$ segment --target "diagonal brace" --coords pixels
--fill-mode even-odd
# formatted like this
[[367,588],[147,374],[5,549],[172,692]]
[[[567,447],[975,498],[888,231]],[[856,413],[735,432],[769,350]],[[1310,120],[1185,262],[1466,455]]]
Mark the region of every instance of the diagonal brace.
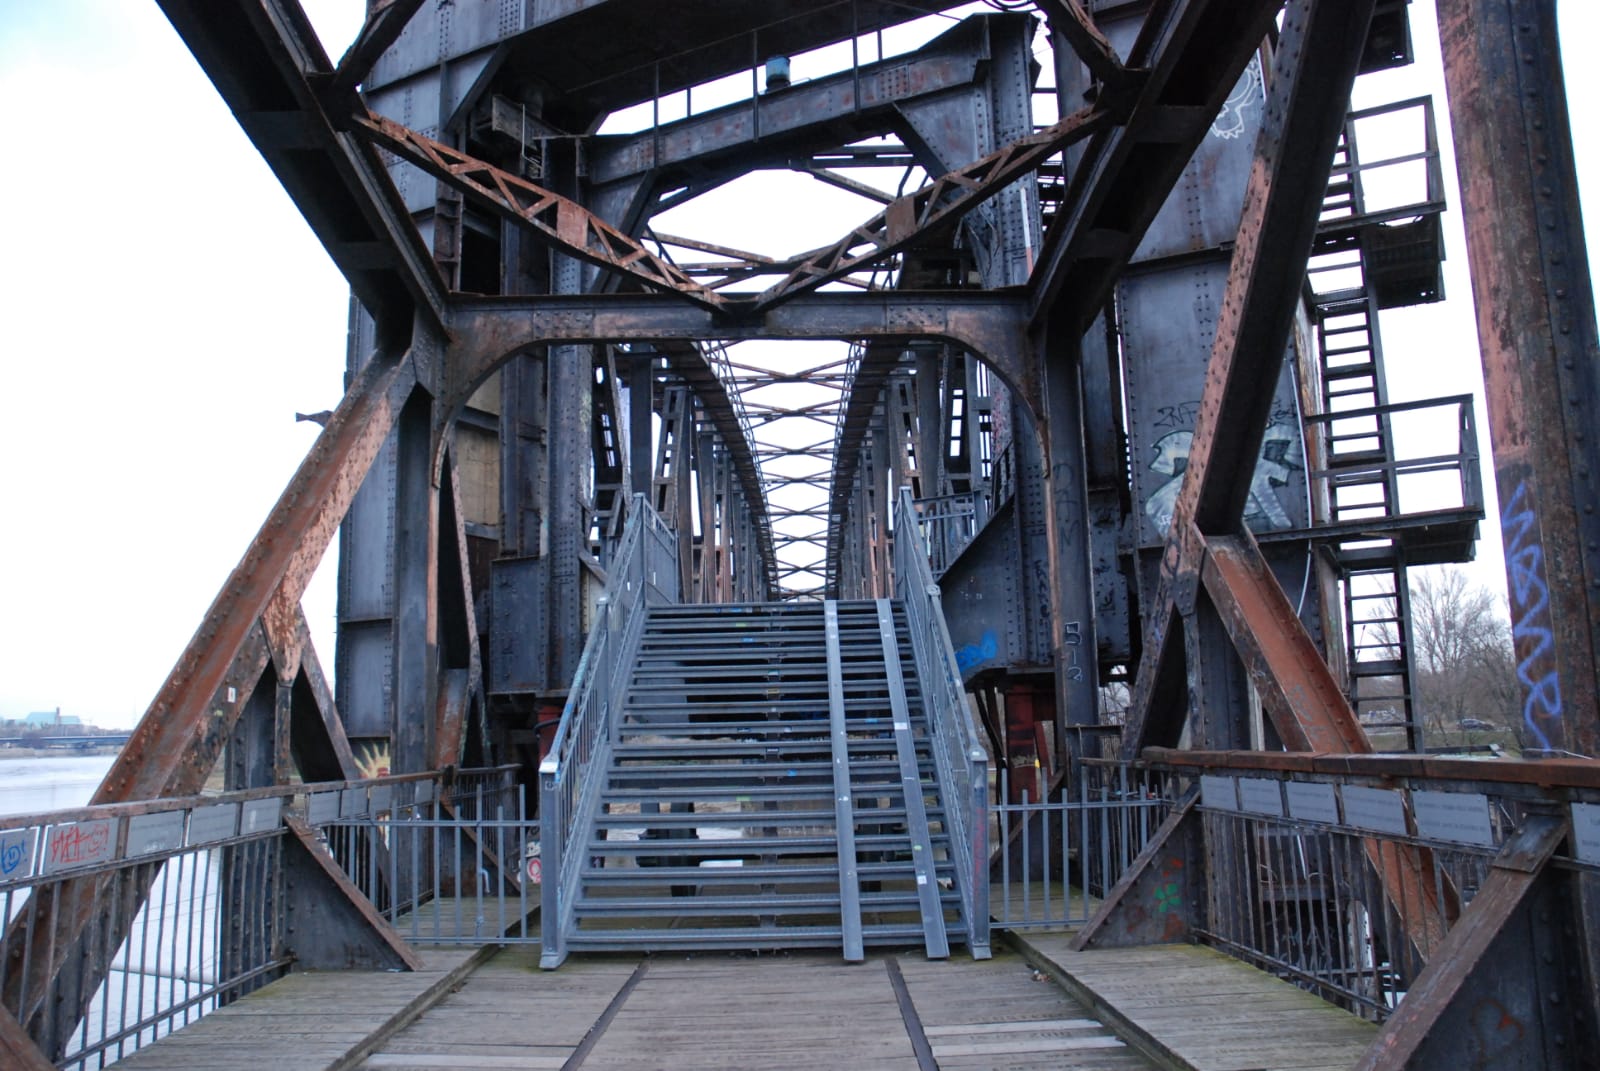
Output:
[[584,262],[625,275],[650,288],[676,294],[713,311],[727,307],[728,300],[645,248],[640,242],[608,224],[576,202],[383,117],[358,115],[353,119],[354,127],[375,143],[446,184],[470,196],[509,219],[527,227],[551,245]]

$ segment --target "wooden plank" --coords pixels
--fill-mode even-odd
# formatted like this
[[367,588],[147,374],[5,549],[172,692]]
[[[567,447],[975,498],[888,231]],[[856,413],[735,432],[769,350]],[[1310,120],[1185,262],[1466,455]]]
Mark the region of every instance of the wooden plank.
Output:
[[374,1045],[412,1020],[466,978],[493,953],[492,949],[429,949],[420,953],[421,968],[410,972],[327,971],[291,974],[119,1060],[117,1066],[133,1071],[208,1071],[227,1066],[273,1066],[339,1069],[355,1067]]
[[1056,975],[1097,1014],[1155,1058],[1197,1071],[1231,1071],[1267,1067],[1290,1071],[1308,1071],[1328,1067],[1353,1068],[1376,1036],[1377,1027],[1295,986],[1214,950],[1192,945],[1169,945],[1077,952],[1069,950],[1067,937],[1043,934],[1012,937],[1029,959]]
[[999,1033],[1044,1030],[1056,1031],[1061,1030],[1099,1029],[1103,1026],[1098,1020],[1087,1018],[1074,1019],[1030,1020],[943,1026],[925,1026],[925,1032],[930,1038],[937,1037],[986,1033]]
[[934,1052],[937,1057],[1038,1053],[1057,1053],[1080,1049],[1117,1048],[1125,1047],[1126,1043],[1119,1038],[1106,1036],[1075,1038],[1007,1039],[984,1043],[943,1044],[934,1046]]

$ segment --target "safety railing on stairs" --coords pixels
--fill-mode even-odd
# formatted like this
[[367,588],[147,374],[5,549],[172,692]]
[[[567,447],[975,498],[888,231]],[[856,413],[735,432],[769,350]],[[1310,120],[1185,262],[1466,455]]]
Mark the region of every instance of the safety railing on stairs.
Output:
[[976,958],[987,957],[990,944],[988,809],[989,771],[988,758],[978,741],[940,602],[940,593],[931,573],[927,547],[920,534],[917,512],[909,490],[902,490],[895,513],[894,567],[897,596],[905,608],[922,695],[932,738],[932,748],[941,788],[957,886],[964,909],[969,947]]
[[615,557],[608,566],[606,591],[601,599],[550,750],[540,766],[540,854],[544,878],[541,888],[542,967],[556,968],[566,957],[565,935],[570,927],[586,853],[577,841],[598,804],[613,744],[619,731],[629,674],[641,636],[648,606],[679,601],[676,538],[642,494],[635,496],[627,528]]

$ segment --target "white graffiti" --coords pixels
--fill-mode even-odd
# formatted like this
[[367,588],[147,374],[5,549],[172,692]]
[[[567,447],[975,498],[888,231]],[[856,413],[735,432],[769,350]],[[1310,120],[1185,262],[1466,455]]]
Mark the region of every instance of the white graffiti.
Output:
[[[1266,430],[1245,508],[1244,521],[1254,531],[1282,530],[1294,527],[1294,523],[1280,499],[1277,489],[1289,485],[1295,471],[1304,470],[1304,459],[1299,435],[1292,424],[1274,421]],[[1164,534],[1170,527],[1192,443],[1193,431],[1177,430],[1162,436],[1155,444],[1155,457],[1148,466],[1150,470],[1171,478],[1147,498],[1144,509],[1158,531]]]
[[1240,137],[1247,129],[1245,113],[1250,106],[1264,101],[1264,83],[1259,53],[1252,60],[1233,91],[1223,104],[1216,119],[1210,127],[1210,134],[1225,141]]

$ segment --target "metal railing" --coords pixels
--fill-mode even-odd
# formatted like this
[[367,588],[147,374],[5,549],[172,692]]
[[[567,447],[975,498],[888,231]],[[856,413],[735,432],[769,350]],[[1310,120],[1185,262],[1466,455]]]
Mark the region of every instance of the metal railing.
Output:
[[613,565],[550,749],[539,768],[540,800],[540,849],[544,880],[541,887],[542,966],[558,967],[566,956],[565,933],[570,929],[586,852],[573,838],[589,827],[609,765],[612,745],[620,731],[625,692],[649,605],[678,602],[677,546],[673,534],[642,495],[638,495]]
[[[1206,861],[1205,917],[1191,932],[1202,940],[1376,1022],[1388,1019],[1454,928],[1470,919],[1469,909],[1504,847],[1532,820],[1579,821],[1579,811],[1599,812],[1600,790],[1541,786],[1548,777],[1522,764],[1455,762],[1450,776],[1442,774],[1439,760],[1365,773],[1337,770],[1311,756],[1165,753],[1150,768],[1201,786],[1199,808]],[[1600,872],[1600,858],[1554,857],[1550,865]]]
[[894,565],[896,594],[905,607],[942,796],[957,885],[967,922],[969,948],[980,958],[987,956],[990,945],[988,812],[989,760],[977,739],[961,676],[942,612],[940,594],[931,574],[927,549],[920,536],[916,510],[908,489],[902,489],[895,513]]
[[[1365,525],[1433,514],[1481,511],[1483,502],[1473,398],[1469,395],[1455,396],[1307,416],[1307,431],[1313,438],[1322,464],[1310,472],[1314,492],[1326,511],[1329,525]],[[1454,450],[1438,451],[1437,442],[1449,441],[1453,432]]]
[[1101,900],[1126,871],[1170,810],[1171,802],[1161,780],[1122,761],[1084,759],[1076,799],[1064,787],[1056,799],[1034,799],[1023,789],[1013,803],[1006,770],[999,774],[1000,802],[992,804],[999,845],[999,859],[991,866],[990,881],[995,891],[993,913],[995,925],[1012,930],[1076,927],[1088,922]]
[[[1344,152],[1331,169],[1328,192],[1321,212],[1320,229],[1337,228],[1342,221],[1369,223],[1406,219],[1442,209],[1445,195],[1438,135],[1431,97],[1423,96],[1349,113],[1343,127]],[[1409,151],[1370,160],[1362,157],[1361,146],[1363,137],[1371,144],[1415,146]]]
[[[103,1067],[287,973],[296,958],[286,923],[283,854],[289,816],[318,827],[348,817],[427,807],[452,785],[435,772],[359,781],[304,784],[0,817],[0,1006],[27,1028],[58,1066],[73,1069]],[[480,785],[504,776],[498,771],[461,771],[454,782],[481,796]],[[59,945],[67,919],[83,923],[76,944]]]
[[537,821],[528,818],[522,787],[509,780],[510,767],[478,772],[472,783],[447,786],[435,807],[429,799],[357,815],[342,815],[319,827],[333,855],[354,883],[406,940],[414,944],[463,945],[541,943],[532,915],[539,902],[542,871]]
[[936,579],[944,574],[955,560],[976,536],[979,526],[977,497],[971,492],[913,500],[922,537],[928,548],[931,575]]

